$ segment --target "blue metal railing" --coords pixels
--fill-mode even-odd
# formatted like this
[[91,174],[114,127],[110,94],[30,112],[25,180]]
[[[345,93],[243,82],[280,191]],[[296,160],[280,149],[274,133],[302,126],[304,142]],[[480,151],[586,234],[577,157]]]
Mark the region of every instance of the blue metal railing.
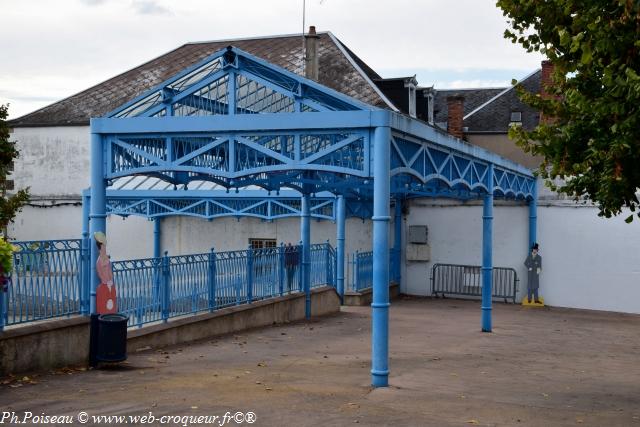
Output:
[[[280,247],[221,252],[213,252],[181,256],[167,256],[156,258],[113,262],[114,282],[117,286],[119,311],[130,316],[130,324],[139,326],[156,321],[166,321],[170,318],[242,304],[286,294],[301,291],[301,246],[287,247]],[[311,288],[335,284],[335,252],[329,244],[313,244],[311,248]]]
[[[357,292],[369,289],[373,286],[373,251],[361,252],[357,251],[350,255],[348,261],[349,266],[348,277],[347,290]],[[390,249],[389,256],[390,268],[389,266],[390,281],[398,282],[399,276],[399,266],[397,253],[394,249]]]
[[5,292],[0,296],[4,300],[0,306],[0,329],[5,325],[16,324],[80,313],[83,308],[88,306],[88,294],[81,287],[87,266],[86,259],[88,252],[80,240],[45,240],[41,241],[29,241],[11,242],[18,248],[13,255],[14,268]]
[[[117,289],[119,311],[131,317],[130,325],[142,325],[179,316],[236,305],[295,292],[302,292],[301,246],[281,247],[194,254],[153,258],[112,261],[113,276]],[[3,326],[76,314],[88,313],[90,272],[89,240],[71,240],[13,242],[20,249],[14,255],[14,271],[10,281],[0,299],[0,331]],[[336,284],[336,258],[334,248],[328,243],[311,245],[311,288]]]

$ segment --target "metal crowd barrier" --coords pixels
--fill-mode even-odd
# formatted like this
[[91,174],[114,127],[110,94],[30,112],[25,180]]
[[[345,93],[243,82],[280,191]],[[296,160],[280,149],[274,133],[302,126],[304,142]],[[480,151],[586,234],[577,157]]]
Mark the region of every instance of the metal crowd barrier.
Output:
[[[432,295],[437,296],[456,295],[480,297],[482,293],[481,266],[476,266],[449,264],[433,264],[431,275],[432,289]],[[515,269],[503,267],[493,267],[492,293],[492,297],[498,299],[510,300],[515,304],[519,281]]]

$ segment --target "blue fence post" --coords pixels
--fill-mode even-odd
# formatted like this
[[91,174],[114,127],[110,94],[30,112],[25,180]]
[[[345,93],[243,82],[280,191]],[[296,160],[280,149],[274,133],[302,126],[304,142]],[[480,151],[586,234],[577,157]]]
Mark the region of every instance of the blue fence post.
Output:
[[253,294],[254,276],[253,271],[254,251],[250,245],[247,252],[247,271],[246,275],[247,279],[247,303],[251,303],[253,299]]
[[216,266],[216,254],[214,248],[211,248],[209,255],[208,264],[208,303],[210,311],[214,311],[217,305],[216,294],[216,279],[217,281],[216,273],[217,275]]
[[284,243],[281,242],[279,249],[278,256],[279,254],[279,292],[280,296],[282,296],[284,292],[284,285],[285,263],[285,250]]
[[354,255],[354,285],[355,291],[359,291],[360,289],[360,260],[359,253],[357,250]]
[[302,258],[303,246],[301,241],[300,241],[298,246],[297,249],[296,247],[298,263],[297,261],[298,269],[299,280],[298,287],[298,291],[302,291],[303,289],[303,276],[304,274],[302,262]]
[[0,330],[1,332],[4,328],[6,321],[7,313],[5,301],[5,294],[8,290],[8,283],[3,283],[1,284],[0,285]]
[[328,238],[325,245],[325,261],[326,267],[325,265],[326,275],[326,284],[333,286],[331,275],[331,271],[330,252],[330,244]]
[[[88,304],[89,302],[89,288],[88,284],[90,265],[89,261],[90,257],[89,252],[89,241],[84,232],[81,240],[81,244],[79,268],[79,278],[80,300],[80,314],[84,315],[88,314],[89,310]],[[88,237],[88,229],[86,234]]]
[[168,252],[165,252],[161,262],[162,268],[162,278],[161,282],[162,286],[162,320],[166,323],[169,317],[170,313],[170,289],[171,283],[170,268],[169,261]]
[[88,195],[84,194],[82,197],[82,235],[80,257],[80,276],[79,280],[80,288],[80,313],[84,315],[89,313],[90,274],[90,242],[89,237],[90,215],[90,199]]

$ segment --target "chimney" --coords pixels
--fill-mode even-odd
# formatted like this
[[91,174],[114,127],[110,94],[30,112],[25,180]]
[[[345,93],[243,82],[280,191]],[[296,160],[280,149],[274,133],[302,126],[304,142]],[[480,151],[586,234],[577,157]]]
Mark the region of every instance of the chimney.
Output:
[[[549,90],[553,85],[552,77],[554,72],[555,67],[550,60],[544,60],[541,62],[541,66],[542,70],[541,73],[540,96],[544,99],[549,99],[553,96]],[[540,115],[540,123],[549,123],[553,122],[553,117],[545,116],[542,112]]]
[[462,140],[464,135],[463,130],[464,102],[464,96],[448,96],[447,99],[448,114],[447,125],[447,132],[451,135]]
[[541,82],[540,93],[543,98],[549,98],[550,95],[547,89],[553,85],[552,77],[554,70],[554,65],[548,60],[543,60],[541,63],[542,72],[541,75]]
[[318,82],[319,66],[317,44],[319,37],[316,33],[315,26],[310,26],[308,34],[304,35],[305,41],[305,77]]

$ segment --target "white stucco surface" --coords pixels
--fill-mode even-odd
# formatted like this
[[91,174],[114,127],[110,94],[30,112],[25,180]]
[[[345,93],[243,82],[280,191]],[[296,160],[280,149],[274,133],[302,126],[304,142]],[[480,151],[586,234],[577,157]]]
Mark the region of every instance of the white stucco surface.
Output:
[[[636,236],[640,235],[640,223],[626,224],[623,219],[626,215],[612,219],[604,219],[597,216],[597,209],[591,207],[543,206],[538,207],[538,240],[543,261],[540,290],[547,304],[553,306],[640,313],[640,244]],[[431,269],[434,263],[481,265],[482,235],[482,205],[468,206],[458,204],[447,206],[447,201],[413,201],[405,225],[428,225],[432,258],[429,263],[404,262],[404,285],[408,294],[431,295]],[[528,208],[524,206],[506,206],[497,202],[494,212],[493,266],[514,267],[520,279],[519,298],[526,294],[526,272],[523,263],[528,251]]]
[[20,152],[20,156],[15,162],[15,167],[12,175],[16,188],[30,187],[30,191],[33,196],[59,196],[80,195],[82,190],[89,187],[90,153],[90,135],[88,126],[64,126],[54,127],[15,128],[10,139],[17,141],[17,147]]

